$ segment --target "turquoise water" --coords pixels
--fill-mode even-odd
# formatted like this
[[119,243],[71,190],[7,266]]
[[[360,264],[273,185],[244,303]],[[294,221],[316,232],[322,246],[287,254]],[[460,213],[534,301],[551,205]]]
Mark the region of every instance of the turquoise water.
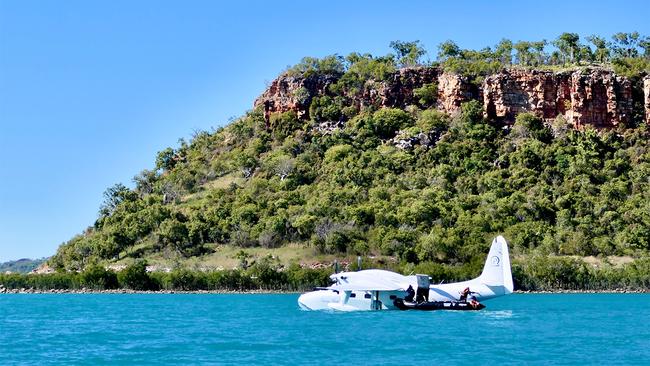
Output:
[[601,294],[511,295],[486,302],[487,309],[477,312],[402,312],[398,311],[339,313],[299,311],[296,300],[298,295],[130,294],[24,295],[0,295],[0,365],[99,364],[352,364],[360,365],[377,364],[407,365],[468,363],[473,365],[494,364],[650,364],[649,294]]

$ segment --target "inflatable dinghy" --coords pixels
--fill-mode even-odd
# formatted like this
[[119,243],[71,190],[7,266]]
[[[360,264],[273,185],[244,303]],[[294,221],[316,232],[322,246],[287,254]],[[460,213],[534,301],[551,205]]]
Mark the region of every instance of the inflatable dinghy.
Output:
[[421,302],[417,303],[404,301],[404,299],[398,298],[393,301],[395,306],[396,307],[401,310],[421,310],[425,311],[440,310],[455,310],[464,311],[481,310],[486,306],[477,301],[441,301]]

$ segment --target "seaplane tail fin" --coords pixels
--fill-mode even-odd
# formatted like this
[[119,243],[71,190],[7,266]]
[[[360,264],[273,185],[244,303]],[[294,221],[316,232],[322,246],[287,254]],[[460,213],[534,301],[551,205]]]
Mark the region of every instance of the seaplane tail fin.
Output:
[[482,272],[478,280],[482,283],[488,286],[496,286],[503,287],[505,294],[513,293],[513,281],[511,271],[511,267],[508,246],[506,240],[501,236],[497,236],[493,241]]

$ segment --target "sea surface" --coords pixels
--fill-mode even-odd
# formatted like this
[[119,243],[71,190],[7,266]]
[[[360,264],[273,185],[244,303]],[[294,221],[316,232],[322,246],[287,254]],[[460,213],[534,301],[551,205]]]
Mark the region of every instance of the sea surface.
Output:
[[8,294],[0,296],[0,365],[47,365],[62,364],[85,365],[115,364],[134,365],[199,364],[227,365],[231,364],[372,365],[398,365],[465,364],[472,365],[517,364],[605,364],[650,365],[650,294],[517,294],[486,301],[487,309],[475,312],[434,312],[391,311],[342,313],[300,311],[294,294]]

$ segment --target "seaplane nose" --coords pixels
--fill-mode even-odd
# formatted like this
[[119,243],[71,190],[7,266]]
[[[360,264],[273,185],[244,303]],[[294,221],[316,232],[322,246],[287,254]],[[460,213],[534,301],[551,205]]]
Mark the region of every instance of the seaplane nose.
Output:
[[309,295],[307,294],[303,294],[299,297],[298,301],[299,307],[303,310],[311,310],[307,304],[307,299],[306,295]]
[[332,291],[324,290],[317,290],[319,291],[314,291],[303,294],[298,298],[298,302],[299,306],[302,310],[318,310],[329,309],[328,303],[338,301],[338,295]]
[[323,304],[322,293],[325,291],[312,291],[301,295],[298,299],[298,304],[302,310],[315,310],[323,308],[323,305],[328,306],[325,304]]

